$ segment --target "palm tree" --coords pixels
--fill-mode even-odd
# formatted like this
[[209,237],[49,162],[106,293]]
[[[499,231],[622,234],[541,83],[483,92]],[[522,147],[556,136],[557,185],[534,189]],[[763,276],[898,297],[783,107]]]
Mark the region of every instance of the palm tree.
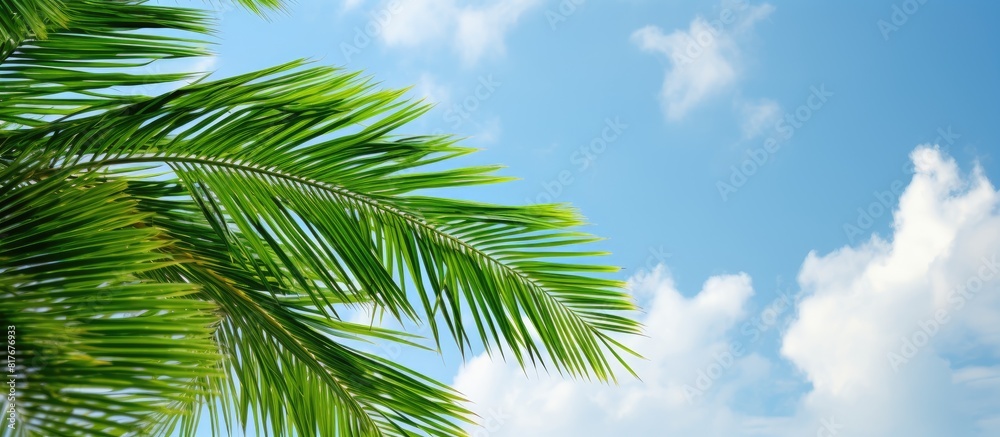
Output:
[[[494,166],[453,168],[438,163],[470,153],[451,136],[401,134],[400,129],[426,111],[427,105],[405,99],[405,90],[384,90],[360,74],[298,61],[215,81],[200,74],[161,73],[149,67],[155,61],[206,56],[211,14],[203,10],[152,5],[140,0],[0,0],[0,318],[8,330],[8,366],[14,425],[1,427],[4,435],[60,436],[193,435],[203,409],[209,412],[214,435],[256,430],[256,435],[460,435],[463,423],[476,420],[460,394],[387,358],[365,352],[358,342],[388,341],[420,348],[419,339],[405,331],[352,322],[344,313],[367,307],[401,323],[427,325],[433,350],[452,340],[463,354],[481,346],[523,366],[542,366],[568,376],[613,381],[631,352],[615,339],[640,330],[630,315],[635,307],[619,281],[600,276],[617,269],[571,259],[601,254],[579,248],[597,238],[577,230],[582,217],[564,205],[503,206],[434,196],[435,190],[505,181]],[[240,0],[253,11],[279,7],[278,0]],[[156,96],[133,91],[173,86]]]

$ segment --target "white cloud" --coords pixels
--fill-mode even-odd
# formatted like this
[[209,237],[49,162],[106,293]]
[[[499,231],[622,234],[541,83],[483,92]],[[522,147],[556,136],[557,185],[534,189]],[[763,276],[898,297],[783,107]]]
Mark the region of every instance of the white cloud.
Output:
[[411,48],[439,41],[451,33],[458,10],[455,0],[412,0],[404,1],[394,0],[385,5],[385,9],[392,12],[392,17],[386,24],[381,33],[382,39],[386,45],[393,47]]
[[342,7],[342,12],[348,12],[358,8],[366,1],[364,0],[344,0]]
[[773,6],[766,4],[751,7],[745,3],[737,3],[742,6],[723,8],[718,17],[710,21],[700,17],[695,17],[687,31],[677,30],[667,35],[657,26],[647,26],[636,30],[632,35],[632,41],[644,51],[661,54],[667,57],[671,64],[664,80],[661,95],[668,120],[680,120],[685,114],[704,100],[734,84],[740,72],[740,51],[738,40],[751,29],[755,22],[768,16],[773,10]]
[[461,6],[457,0],[408,0],[400,3],[381,34],[382,39],[387,46],[412,48],[426,45],[451,44],[466,65],[472,65],[487,57],[504,55],[506,51],[505,40],[507,34],[524,13],[541,4],[543,0],[492,0],[472,6]]
[[455,44],[464,61],[468,64],[473,64],[489,53],[503,55],[506,51],[504,38],[509,29],[515,25],[522,14],[541,3],[539,0],[505,0],[480,8],[474,8],[468,7],[461,10],[457,17],[457,31],[455,37]]
[[650,300],[644,321],[648,337],[628,339],[628,345],[644,354],[647,360],[635,361],[634,368],[643,379],[642,383],[625,376],[618,387],[562,379],[558,377],[530,372],[527,378],[516,366],[492,361],[485,354],[474,358],[457,375],[454,386],[476,403],[476,412],[486,419],[483,424],[491,437],[560,435],[600,436],[615,435],[726,435],[736,429],[760,427],[770,421],[748,422],[725,406],[737,391],[762,383],[770,375],[770,363],[758,355],[750,355],[728,367],[718,383],[726,382],[725,390],[707,391],[703,398],[691,403],[684,387],[694,385],[699,371],[703,371],[730,348],[727,334],[747,316],[747,304],[753,293],[749,277],[745,274],[718,276],[709,279],[695,297],[686,298],[676,288],[670,275],[662,265],[650,272],[640,274],[629,281],[629,286],[640,300]]
[[[781,436],[826,435],[877,436],[999,435],[1000,427],[1000,324],[1000,195],[978,168],[963,177],[956,163],[933,147],[918,147],[912,154],[916,173],[900,199],[890,240],[875,236],[862,245],[844,247],[826,255],[808,254],[797,277],[801,292],[788,306],[754,305],[750,280],[745,274],[709,278],[698,295],[683,297],[663,267],[632,278],[629,284],[639,300],[648,302],[643,318],[648,337],[628,339],[648,360],[634,362],[643,383],[626,379],[621,386],[611,387],[541,375],[526,376],[515,366],[477,356],[456,375],[455,387],[467,394],[486,421],[490,436],[582,435],[688,435]],[[760,325],[748,324],[753,307],[762,307],[760,321],[772,310],[770,327],[785,327],[780,334],[780,356],[768,354],[752,343],[769,332],[748,333]],[[789,399],[793,405],[787,415],[768,415],[747,396]],[[737,343],[745,348],[730,365],[724,351]],[[690,403],[685,386],[700,387],[710,386]],[[799,371],[790,375],[780,367],[789,365]]]
[[741,128],[745,139],[753,138],[766,132],[769,128],[773,128],[782,115],[781,107],[777,102],[767,99],[761,99],[755,102],[750,102],[742,101],[737,104],[742,122]]
[[[803,402],[808,411],[822,411],[857,424],[851,435],[970,435],[974,419],[988,419],[977,415],[965,400],[978,391],[961,363],[971,355],[997,357],[1000,308],[995,260],[1000,256],[1000,218],[997,208],[1000,196],[977,167],[967,179],[961,176],[957,164],[933,148],[921,147],[912,153],[916,174],[900,199],[893,223],[894,235],[890,241],[876,236],[858,247],[846,247],[822,257],[810,252],[801,270],[799,280],[808,297],[799,305],[799,316],[785,336],[781,352],[803,371],[814,388]],[[980,291],[963,296],[961,287],[971,282]],[[1000,398],[989,399],[995,415]],[[997,370],[976,369],[999,377]],[[905,342],[917,343],[912,349]]]
[[449,104],[451,101],[451,91],[448,86],[440,83],[429,73],[423,73],[418,80],[415,90],[418,96],[430,103],[439,104]]

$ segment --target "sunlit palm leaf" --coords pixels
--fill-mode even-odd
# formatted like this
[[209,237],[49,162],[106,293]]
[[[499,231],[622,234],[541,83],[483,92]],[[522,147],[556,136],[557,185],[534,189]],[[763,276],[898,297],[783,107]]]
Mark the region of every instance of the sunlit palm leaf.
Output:
[[[381,90],[357,74],[295,62],[239,76],[189,84],[157,96],[127,91],[137,86],[169,84],[192,76],[147,69],[156,60],[204,56],[206,45],[189,35],[207,33],[207,17],[198,11],[123,1],[80,0],[66,3],[65,18],[40,16],[5,28],[11,36],[0,49],[0,182],[13,197],[59,182],[114,197],[125,209],[108,212],[107,223],[125,223],[143,238],[120,255],[132,286],[163,293],[138,302],[155,312],[162,305],[199,314],[175,320],[176,329],[208,335],[222,359],[172,386],[183,396],[166,395],[151,416],[135,417],[130,423],[156,433],[193,433],[200,405],[208,405],[218,432],[252,428],[277,435],[456,435],[470,416],[457,392],[391,362],[348,345],[372,339],[414,345],[405,334],[342,321],[339,310],[368,304],[397,318],[428,323],[435,343],[450,336],[463,352],[481,344],[500,352],[509,351],[521,365],[551,363],[559,372],[608,381],[629,352],[614,337],[638,332],[639,326],[627,316],[634,307],[620,282],[600,277],[616,269],[572,260],[601,254],[581,247],[597,238],[572,229],[585,223],[577,213],[562,205],[502,206],[434,197],[433,190],[504,181],[493,167],[443,169],[439,162],[471,152],[446,136],[408,136],[397,133],[427,109],[424,105],[403,100],[404,90]],[[113,228],[78,228],[69,217],[64,225],[53,216],[52,221],[105,243],[123,233]],[[91,261],[54,251],[48,260],[84,272]],[[0,268],[7,297],[24,293],[24,283]],[[31,211],[10,205],[0,220],[31,217]],[[36,202],[56,202],[65,188],[35,193]],[[167,173],[102,171],[146,164]],[[99,419],[75,418],[84,422],[69,435],[102,426]],[[46,303],[44,293],[26,302],[19,314]],[[278,5],[273,1],[245,1],[251,10]],[[25,242],[24,227],[3,236]],[[50,317],[46,330],[71,323]],[[137,351],[148,363],[166,357]],[[37,292],[58,294],[62,288],[47,285]],[[208,332],[208,323],[197,317],[218,317]],[[38,424],[31,432],[44,434],[50,429]],[[133,301],[108,309],[123,312]],[[137,415],[143,405],[127,405]],[[202,336],[191,350],[205,345]]]
[[[0,276],[9,289],[0,296],[0,317],[4,326],[15,326],[16,345],[15,374],[20,436],[31,430],[44,435],[121,435],[150,427],[164,415],[177,415],[170,407],[177,402],[205,396],[210,387],[203,381],[223,375],[215,369],[219,356],[211,334],[219,320],[210,301],[189,299],[199,288],[190,283],[141,281],[142,273],[162,268],[177,262],[157,250],[170,243],[157,229],[142,226],[146,216],[136,209],[135,202],[124,195],[125,182],[97,182],[96,172],[73,177],[62,171],[38,182],[17,185],[17,178],[6,178],[0,188]],[[5,435],[12,434],[8,427],[3,427]]]

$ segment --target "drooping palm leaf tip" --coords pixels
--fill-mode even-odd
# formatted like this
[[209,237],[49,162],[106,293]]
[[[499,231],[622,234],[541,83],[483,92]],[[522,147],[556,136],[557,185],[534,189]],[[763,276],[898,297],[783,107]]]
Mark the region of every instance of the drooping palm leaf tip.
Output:
[[[615,339],[640,330],[629,316],[634,307],[621,282],[599,277],[615,268],[571,261],[601,254],[579,249],[596,238],[572,229],[583,223],[577,213],[561,205],[501,206],[432,196],[434,189],[500,182],[494,167],[442,168],[432,164],[471,152],[447,136],[399,135],[400,128],[427,110],[425,105],[404,100],[402,90],[382,90],[357,74],[295,62],[217,81],[152,69],[153,61],[210,55],[198,37],[210,32],[210,12],[127,0],[0,0],[0,318],[15,330],[16,428],[1,427],[3,435],[36,436],[194,435],[202,409],[208,409],[214,435],[462,435],[462,423],[476,420],[458,392],[387,359],[352,346],[357,340],[414,343],[406,333],[345,321],[336,309],[370,305],[398,319],[428,324],[435,345],[450,337],[464,354],[480,344],[524,366],[538,365],[575,377],[614,380],[613,368],[629,370],[624,358],[633,353]],[[253,10],[278,6],[275,1],[241,0]],[[174,89],[169,84],[201,79]],[[161,86],[172,91],[141,93]]]

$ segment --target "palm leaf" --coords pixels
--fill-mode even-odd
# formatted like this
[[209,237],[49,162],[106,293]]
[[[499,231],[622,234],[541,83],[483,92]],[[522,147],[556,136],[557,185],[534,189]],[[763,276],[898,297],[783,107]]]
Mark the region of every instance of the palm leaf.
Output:
[[[640,332],[628,315],[635,307],[619,281],[604,277],[616,268],[581,261],[603,254],[585,247],[598,239],[576,229],[586,223],[566,205],[505,206],[437,197],[437,190],[506,181],[495,166],[449,168],[441,162],[472,152],[451,137],[400,134],[427,106],[404,98],[406,90],[384,90],[359,74],[297,61],[238,76],[177,86],[191,75],[156,72],[147,66],[159,61],[208,55],[207,45],[196,36],[209,33],[208,17],[201,11],[129,1],[67,0],[63,18],[19,13],[20,27],[0,21],[11,37],[0,45],[0,178],[6,197],[0,218],[10,267],[0,269],[5,296],[29,296],[25,283],[37,287],[10,318],[32,314],[40,332],[51,332],[73,321],[34,314],[59,295],[94,285],[87,269],[111,268],[73,251],[87,244],[127,245],[129,249],[108,258],[125,275],[119,288],[150,294],[108,305],[101,322],[124,320],[136,308],[173,322],[193,342],[163,351],[135,351],[135,357],[110,356],[118,361],[147,363],[131,370],[150,373],[153,363],[174,363],[168,352],[213,363],[199,373],[181,368],[157,401],[88,394],[93,410],[115,415],[112,403],[133,414],[126,428],[110,429],[106,419],[81,417],[53,401],[34,409],[33,433],[85,434],[100,429],[111,435],[138,428],[156,434],[194,433],[201,405],[208,405],[217,433],[254,428],[264,435],[456,435],[471,418],[459,394],[402,366],[349,345],[361,341],[389,341],[414,346],[414,338],[399,332],[346,322],[339,315],[344,308],[371,305],[401,321],[428,323],[435,345],[450,337],[463,353],[481,345],[526,365],[549,366],[573,376],[614,380],[616,365],[629,370],[623,354],[632,354],[615,337]],[[44,273],[24,267],[23,255],[30,252],[69,273],[55,284],[20,278]],[[110,328],[60,349],[67,355],[123,333]],[[68,215],[88,203],[104,205],[90,215],[104,224],[88,227]],[[155,96],[127,91],[130,87],[175,84],[176,89]],[[62,230],[53,246],[32,246],[32,240],[56,226]],[[60,203],[62,196],[89,192],[94,199]],[[60,411],[74,428],[57,428],[54,411]],[[241,2],[257,12],[277,1]],[[35,216],[48,219],[48,227],[15,226],[21,222],[40,223]],[[38,213],[48,204],[59,205],[57,216]],[[56,380],[57,393],[70,389],[72,381]],[[157,330],[131,335],[156,338]],[[85,232],[79,243],[68,236]]]
[[214,368],[219,358],[210,326],[219,322],[210,301],[188,299],[199,290],[193,283],[142,281],[141,274],[176,263],[167,255],[157,251],[168,243],[157,229],[141,226],[145,217],[124,194],[125,181],[98,183],[94,172],[73,177],[67,172],[61,172],[32,184],[18,184],[17,178],[6,179],[0,187],[0,275],[7,291],[0,295],[2,325],[16,327],[15,371],[18,412],[23,421],[20,431],[30,430],[47,435],[120,435],[149,427],[164,415],[176,415],[170,405],[209,392],[204,380],[221,376]]

